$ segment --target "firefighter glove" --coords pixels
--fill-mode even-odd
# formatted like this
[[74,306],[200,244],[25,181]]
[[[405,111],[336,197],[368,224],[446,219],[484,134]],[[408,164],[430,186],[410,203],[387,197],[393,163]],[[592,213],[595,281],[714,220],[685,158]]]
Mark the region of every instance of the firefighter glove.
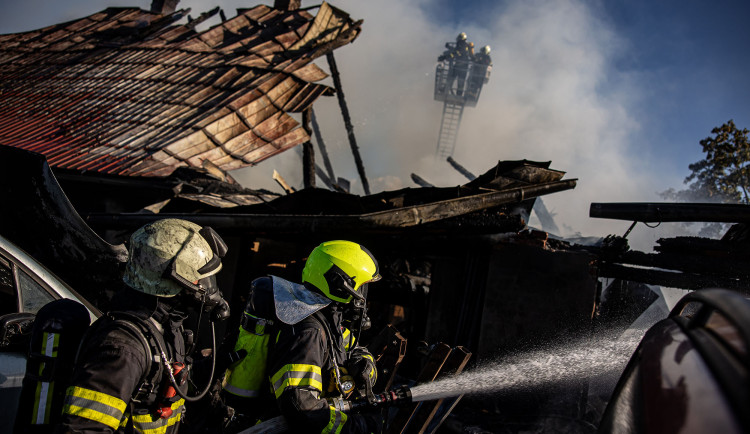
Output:
[[374,359],[370,352],[366,348],[358,346],[351,350],[349,359],[346,364],[348,371],[356,383],[358,387],[366,389],[369,395],[377,380],[377,371]]

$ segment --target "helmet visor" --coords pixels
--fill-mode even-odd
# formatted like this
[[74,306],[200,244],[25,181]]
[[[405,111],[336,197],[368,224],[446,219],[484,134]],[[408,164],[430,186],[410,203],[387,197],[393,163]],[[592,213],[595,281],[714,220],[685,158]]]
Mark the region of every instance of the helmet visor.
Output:
[[206,241],[209,245],[212,251],[213,255],[209,262],[196,271],[203,275],[216,271],[221,265],[221,260],[226,254],[228,249],[226,244],[216,231],[207,226],[201,229],[199,233]]

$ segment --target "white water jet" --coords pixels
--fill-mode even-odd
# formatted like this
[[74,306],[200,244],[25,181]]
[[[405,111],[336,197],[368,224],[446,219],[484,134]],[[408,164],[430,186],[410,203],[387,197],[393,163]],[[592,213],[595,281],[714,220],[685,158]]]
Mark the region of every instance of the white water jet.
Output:
[[632,331],[618,338],[601,335],[584,339],[578,342],[560,343],[507,357],[495,362],[484,363],[471,370],[458,375],[433,382],[414,386],[411,390],[412,400],[416,402],[464,395],[491,394],[507,390],[532,389],[552,384],[589,379],[609,373],[621,373],[646,330],[642,330]]

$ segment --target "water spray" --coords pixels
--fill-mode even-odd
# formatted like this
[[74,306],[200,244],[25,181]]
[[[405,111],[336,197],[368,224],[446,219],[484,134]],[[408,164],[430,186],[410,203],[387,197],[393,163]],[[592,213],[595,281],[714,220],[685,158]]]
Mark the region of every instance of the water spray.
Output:
[[466,395],[489,395],[498,393],[532,389],[569,381],[577,381],[608,375],[619,376],[644,333],[645,329],[613,339],[602,336],[577,342],[561,343],[518,354],[493,363],[484,363],[471,370],[455,376],[415,386],[410,389],[412,403]]

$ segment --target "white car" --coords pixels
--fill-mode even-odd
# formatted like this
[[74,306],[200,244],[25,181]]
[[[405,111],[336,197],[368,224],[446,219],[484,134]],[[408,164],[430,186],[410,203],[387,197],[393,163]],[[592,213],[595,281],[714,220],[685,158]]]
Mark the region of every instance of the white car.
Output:
[[0,235],[0,432],[12,432],[16,412],[26,366],[26,356],[24,350],[17,345],[17,341],[30,331],[34,316],[42,306],[54,300],[65,298],[81,302],[88,310],[92,321],[101,316],[101,312],[36,260]]

